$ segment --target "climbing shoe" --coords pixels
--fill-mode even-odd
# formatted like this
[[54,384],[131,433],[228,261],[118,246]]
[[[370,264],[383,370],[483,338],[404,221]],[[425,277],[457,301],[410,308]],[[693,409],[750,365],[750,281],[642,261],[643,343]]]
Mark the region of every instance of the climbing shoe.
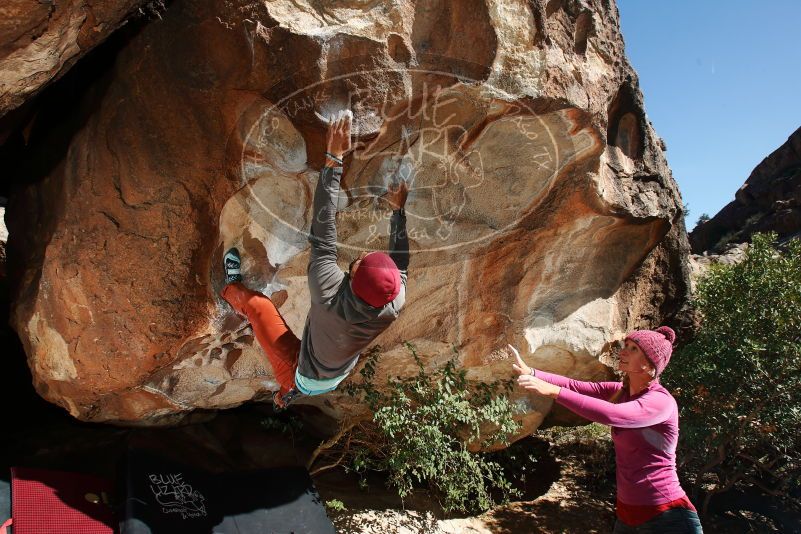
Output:
[[282,395],[281,392],[275,392],[273,399],[273,407],[275,411],[283,411],[298,398],[304,396],[299,390],[293,387],[286,393]]
[[226,283],[241,282],[243,281],[240,271],[241,261],[238,249],[236,248],[231,248],[224,254],[224,266],[226,278]]

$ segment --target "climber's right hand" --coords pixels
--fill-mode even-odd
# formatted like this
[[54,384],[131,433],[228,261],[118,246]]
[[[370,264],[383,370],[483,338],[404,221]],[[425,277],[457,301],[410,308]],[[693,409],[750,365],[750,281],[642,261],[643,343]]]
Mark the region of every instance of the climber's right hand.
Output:
[[404,208],[408,194],[408,184],[402,180],[395,186],[390,185],[388,190],[381,198],[387,201],[393,210]]

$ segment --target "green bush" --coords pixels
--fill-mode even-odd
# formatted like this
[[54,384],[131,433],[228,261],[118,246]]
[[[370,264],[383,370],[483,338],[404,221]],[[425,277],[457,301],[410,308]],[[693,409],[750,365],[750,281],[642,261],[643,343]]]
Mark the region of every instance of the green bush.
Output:
[[337,499],[333,499],[331,500],[325,501],[325,506],[329,511],[339,513],[347,511],[347,507],[345,506],[343,502]]
[[376,387],[374,380],[378,351],[369,354],[361,371],[362,383],[348,385],[344,391],[363,400],[374,414],[371,422],[354,426],[331,443],[327,454],[361,475],[364,482],[369,471],[386,472],[390,486],[395,488],[402,498],[410,494],[416,485],[425,484],[439,499],[444,510],[471,513],[484,511],[500,501],[505,501],[516,492],[504,475],[503,468],[485,454],[471,452],[471,446],[507,443],[509,437],[519,430],[514,407],[502,390],[513,388],[513,381],[471,385],[466,378],[466,370],[458,368],[455,357],[440,369],[427,373],[414,347],[406,344],[418,367],[417,376],[389,379],[385,387]]
[[666,372],[665,382],[676,395],[681,415],[681,467],[699,489],[707,491],[706,504],[712,495],[742,483],[756,485],[770,494],[787,496],[801,474],[801,242],[794,240],[781,251],[775,247],[776,236],[756,234],[742,263],[712,266],[699,282],[693,302],[701,315],[701,325],[694,339],[676,354]]

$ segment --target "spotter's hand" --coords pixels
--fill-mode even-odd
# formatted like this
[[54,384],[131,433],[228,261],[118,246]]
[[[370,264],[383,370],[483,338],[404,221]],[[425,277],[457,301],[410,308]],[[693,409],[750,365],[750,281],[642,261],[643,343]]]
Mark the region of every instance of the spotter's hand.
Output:
[[520,355],[518,350],[510,344],[507,344],[508,348],[511,350],[515,357],[516,363],[512,364],[513,369],[520,375],[530,375],[532,370],[523,360]]
[[541,395],[556,399],[561,391],[561,387],[552,384],[534,376],[526,374],[521,374],[517,381],[519,386],[527,390],[532,391]]

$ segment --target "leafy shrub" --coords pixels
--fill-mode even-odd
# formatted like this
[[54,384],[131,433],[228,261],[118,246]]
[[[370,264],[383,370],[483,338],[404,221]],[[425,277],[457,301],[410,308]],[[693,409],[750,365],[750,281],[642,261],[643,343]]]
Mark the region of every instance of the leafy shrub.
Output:
[[336,512],[338,513],[343,512],[348,510],[342,501],[337,499],[333,499],[331,500],[325,501],[325,505],[328,510],[332,512]]
[[713,494],[726,490],[741,482],[755,485],[772,495],[787,495],[801,475],[801,242],[794,240],[782,252],[775,247],[776,235],[755,234],[743,262],[731,265],[713,265],[699,282],[694,302],[702,317],[701,327],[692,341],[677,353],[667,370],[665,380],[676,396],[680,407],[682,447],[681,466],[698,488],[708,491],[705,506]]
[[427,373],[414,347],[407,343],[408,348],[418,367],[418,375],[406,378],[390,378],[384,388],[375,387],[374,379],[378,350],[368,354],[361,372],[362,383],[346,385],[345,392],[363,400],[374,414],[372,421],[361,423],[350,428],[325,445],[324,455],[360,474],[364,483],[369,471],[385,472],[388,476],[388,484],[396,489],[402,498],[410,494],[416,485],[425,484],[439,499],[444,510],[473,513],[483,511],[515,494],[500,465],[484,454],[471,452],[471,446],[507,443],[509,437],[520,429],[514,418],[515,408],[501,389],[511,390],[513,381],[471,385],[467,382],[465,369],[458,369],[455,356],[443,368]]

